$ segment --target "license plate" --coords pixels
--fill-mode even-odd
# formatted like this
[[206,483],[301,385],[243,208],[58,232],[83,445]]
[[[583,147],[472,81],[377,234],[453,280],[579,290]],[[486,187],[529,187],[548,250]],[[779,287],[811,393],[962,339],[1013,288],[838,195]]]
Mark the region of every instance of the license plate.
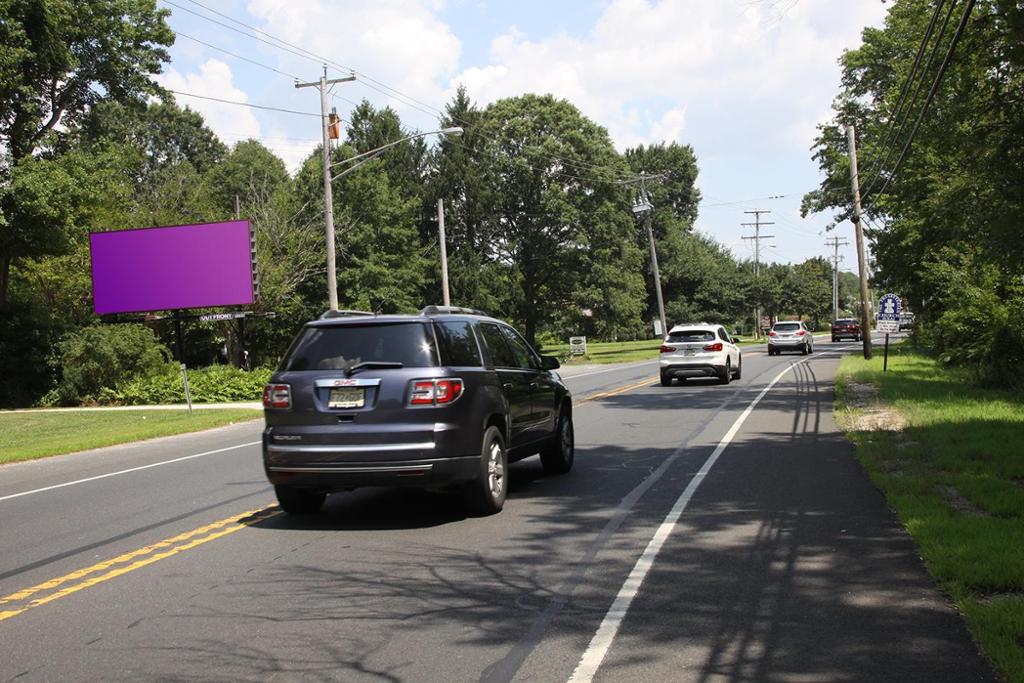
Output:
[[683,354],[685,356],[694,356],[697,352],[693,349],[684,349]]
[[360,408],[364,406],[365,399],[364,388],[360,387],[341,387],[339,388],[331,388],[328,404],[328,408]]

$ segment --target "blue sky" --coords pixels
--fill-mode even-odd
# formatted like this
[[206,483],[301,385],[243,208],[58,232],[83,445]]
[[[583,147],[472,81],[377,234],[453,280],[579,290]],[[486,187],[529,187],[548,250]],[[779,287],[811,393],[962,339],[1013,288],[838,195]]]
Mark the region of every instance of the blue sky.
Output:
[[[771,209],[762,259],[793,263],[826,253],[828,214],[799,218],[800,197],[820,180],[809,151],[817,123],[826,120],[840,80],[836,61],[844,49],[857,48],[862,27],[882,24],[887,6],[878,0],[645,0],[484,2],[473,0],[217,0],[159,0],[172,14],[168,23],[180,33],[162,83],[174,90],[313,113],[319,110],[315,89],[295,90],[292,76],[315,81],[321,70],[319,62],[255,40],[232,18],[330,60],[330,76],[344,75],[342,65],[373,78],[336,86],[334,104],[344,119],[353,103],[365,97],[378,106],[392,105],[410,128],[433,130],[438,113],[461,82],[478,105],[526,92],[550,93],[569,100],[608,131],[620,151],[633,145],[673,141],[694,146],[700,170],[698,183],[704,198],[696,228],[720,241],[742,259],[752,255],[739,223],[750,221],[745,209]],[[179,101],[201,112],[215,131],[228,143],[249,137],[259,138],[295,168],[319,141],[318,122],[315,118],[250,109],[179,95]],[[842,251],[844,269],[855,270],[856,256],[852,246]],[[852,239],[852,226],[846,223],[831,234]]]

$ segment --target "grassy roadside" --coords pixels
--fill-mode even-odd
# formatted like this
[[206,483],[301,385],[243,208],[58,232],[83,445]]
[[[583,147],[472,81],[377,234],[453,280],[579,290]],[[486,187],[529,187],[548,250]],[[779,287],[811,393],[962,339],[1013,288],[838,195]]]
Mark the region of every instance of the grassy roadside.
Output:
[[859,459],[915,540],[930,572],[964,617],[983,650],[1010,682],[1024,683],[1024,452],[1024,393],[978,388],[957,371],[945,368],[927,356],[899,346],[890,352],[889,372],[883,374],[881,356],[869,361],[853,357],[843,359],[837,377],[837,418],[856,446]]
[[156,410],[144,411],[108,411],[0,413],[0,464],[32,459],[164,436],[192,432],[262,417],[262,411],[254,409],[197,410],[192,416],[181,410],[171,411]]
[[661,343],[659,339],[618,342],[587,342],[587,355],[577,356],[569,356],[569,344],[544,345],[540,352],[545,355],[553,355],[558,357],[564,365],[589,364],[604,364],[621,363],[656,359]]

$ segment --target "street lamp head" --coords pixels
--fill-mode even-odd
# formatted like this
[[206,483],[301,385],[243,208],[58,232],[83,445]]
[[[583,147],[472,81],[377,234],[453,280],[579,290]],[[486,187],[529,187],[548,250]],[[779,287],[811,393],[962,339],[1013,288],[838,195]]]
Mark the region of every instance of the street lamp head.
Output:
[[439,130],[440,133],[446,136],[458,136],[462,135],[464,131],[462,127],[450,127]]

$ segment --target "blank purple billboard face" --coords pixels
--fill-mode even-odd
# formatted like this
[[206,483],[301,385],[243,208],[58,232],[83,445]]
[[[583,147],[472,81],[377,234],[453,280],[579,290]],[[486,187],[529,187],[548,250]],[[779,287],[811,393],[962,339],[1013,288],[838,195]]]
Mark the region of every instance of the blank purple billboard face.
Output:
[[249,225],[248,221],[225,222],[119,231],[90,233],[94,309],[97,315],[252,304],[254,300]]

